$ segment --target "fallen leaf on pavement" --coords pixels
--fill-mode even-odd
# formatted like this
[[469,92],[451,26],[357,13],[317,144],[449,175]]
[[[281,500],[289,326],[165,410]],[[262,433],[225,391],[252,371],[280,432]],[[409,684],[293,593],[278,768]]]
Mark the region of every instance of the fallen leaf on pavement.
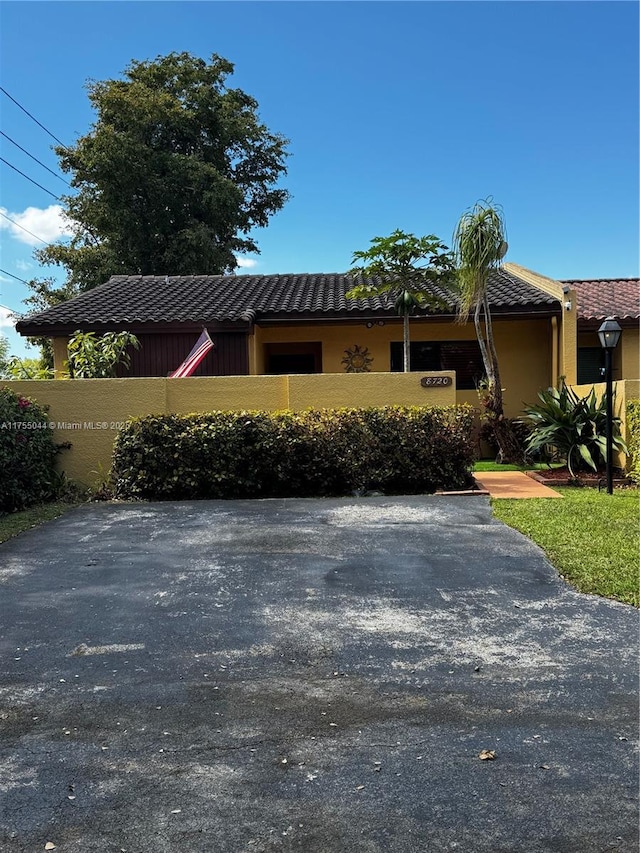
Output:
[[496,757],[496,751],[484,749],[480,752],[478,757],[482,760],[494,760]]

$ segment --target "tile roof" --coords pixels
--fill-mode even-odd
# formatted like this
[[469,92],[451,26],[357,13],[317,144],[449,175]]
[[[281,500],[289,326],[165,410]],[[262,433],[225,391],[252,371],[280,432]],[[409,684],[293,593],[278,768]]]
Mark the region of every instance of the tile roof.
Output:
[[[252,322],[295,315],[321,319],[375,312],[394,312],[392,299],[386,295],[357,300],[347,300],[344,295],[353,285],[353,278],[343,274],[280,274],[276,275],[200,276],[114,276],[102,285],[45,311],[22,318],[16,328],[24,334],[33,334],[33,327],[71,326],[79,327],[83,324],[132,324],[144,322],[192,322],[196,323],[245,321]],[[489,289],[491,306],[497,310],[556,310],[557,300],[504,270],[497,270],[491,274]],[[455,303],[450,293],[436,289],[437,293],[450,308],[440,311],[445,315],[455,312]]]
[[619,319],[640,319],[640,278],[627,278],[624,279],[566,280],[562,282],[577,291],[577,313],[579,319],[592,321],[601,320],[609,316],[613,316]]

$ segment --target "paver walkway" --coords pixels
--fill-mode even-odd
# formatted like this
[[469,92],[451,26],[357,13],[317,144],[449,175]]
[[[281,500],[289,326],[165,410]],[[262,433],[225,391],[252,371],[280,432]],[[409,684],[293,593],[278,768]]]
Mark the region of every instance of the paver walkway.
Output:
[[500,498],[561,498],[562,494],[534,480],[522,472],[508,471],[510,472],[482,472],[476,475],[475,479],[482,488],[488,491],[491,497]]

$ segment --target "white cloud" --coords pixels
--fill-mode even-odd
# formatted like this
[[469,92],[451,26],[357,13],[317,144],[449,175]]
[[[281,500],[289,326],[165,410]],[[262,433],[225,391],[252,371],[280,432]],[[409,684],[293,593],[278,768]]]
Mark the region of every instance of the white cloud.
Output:
[[236,256],[237,263],[239,268],[252,268],[256,266],[258,262],[257,260],[249,258],[241,257]]
[[5,207],[0,207],[0,211],[11,219],[15,224],[0,216],[0,227],[8,230],[12,237],[23,243],[32,246],[42,246],[42,240],[48,243],[72,234],[71,226],[65,217],[61,205],[51,205],[44,209],[33,207],[27,207],[23,212],[9,212]]
[[22,272],[27,272],[33,268],[33,264],[22,260],[17,260],[14,265]]
[[5,328],[9,329],[14,327],[16,322],[17,318],[13,312],[5,306],[0,305],[0,330]]

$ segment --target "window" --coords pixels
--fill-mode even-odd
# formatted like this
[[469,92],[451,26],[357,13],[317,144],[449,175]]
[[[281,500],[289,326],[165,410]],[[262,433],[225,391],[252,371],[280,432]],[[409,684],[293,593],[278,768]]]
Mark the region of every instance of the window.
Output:
[[267,374],[310,374],[322,372],[322,342],[301,342],[299,343],[274,343],[265,345],[265,362]]
[[599,346],[597,347],[579,347],[577,357],[577,380],[578,384],[589,384],[604,382],[603,368],[604,370],[604,350]]
[[[455,372],[457,390],[474,390],[485,373],[479,346],[477,341],[449,341],[441,342],[418,341],[410,343],[410,371],[423,372],[445,370]],[[392,372],[401,372],[403,368],[403,342],[392,342],[390,346],[390,364]]]

